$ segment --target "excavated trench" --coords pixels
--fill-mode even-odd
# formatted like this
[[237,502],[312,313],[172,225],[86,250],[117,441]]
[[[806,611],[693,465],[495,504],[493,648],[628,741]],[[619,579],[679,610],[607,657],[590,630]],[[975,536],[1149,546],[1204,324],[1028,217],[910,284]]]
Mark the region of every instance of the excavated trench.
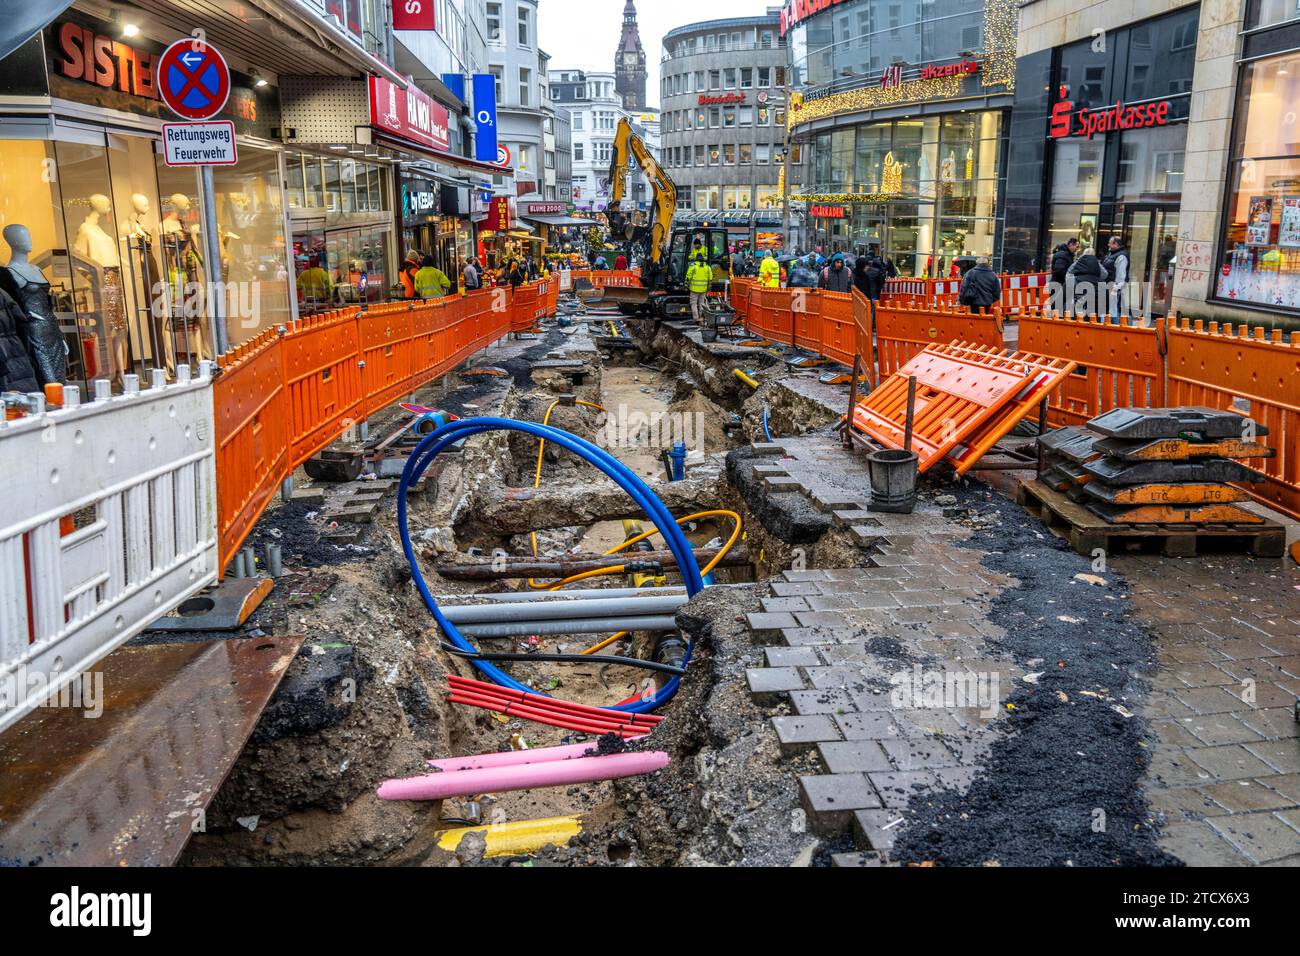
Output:
[[[798,823],[797,759],[782,755],[746,685],[745,669],[764,663],[742,622],[759,605],[753,583],[804,559],[810,568],[860,564],[862,551],[796,494],[770,494],[755,477],[750,442],[761,441],[764,408],[771,428],[790,435],[831,425],[824,407],[782,386],[778,359],[758,349],[704,351],[665,325],[652,335],[623,320],[631,342],[603,340],[604,327],[554,327],[532,342],[511,343],[485,361],[507,371],[502,378],[454,376],[450,390],[429,389],[415,399],[465,415],[493,415],[549,423],[602,445],[652,485],[674,512],[726,508],[742,515],[749,562],[716,571],[717,584],[679,610],[676,625],[697,644],[693,660],[660,728],[642,745],[669,751],[670,766],[648,777],[428,803],[380,801],[373,790],[384,779],[422,774],[431,757],[563,744],[584,737],[446,701],[447,673],[476,676],[467,663],[443,650],[440,634],[413,587],[401,552],[391,495],[355,544],[322,544],[317,504],[297,501],[275,506],[260,521],[252,543],[282,542],[292,585],[278,587],[244,628],[243,637],[301,632],[307,641],[186,851],[187,864],[331,864],[506,865],[513,857],[483,858],[482,840],[465,839],[453,854],[434,848],[437,830],[460,825],[580,815],[584,829],[565,847],[548,847],[532,856],[538,865],[810,862],[816,842]],[[470,581],[445,579],[432,569],[440,562],[482,561],[495,552],[518,556],[550,554],[607,551],[628,535],[622,519],[643,519],[613,482],[568,452],[548,446],[543,453],[541,486],[533,491],[538,442],[522,433],[491,432],[438,459],[410,506],[412,535],[433,593],[452,599],[524,586],[520,580]],[[526,662],[501,666],[538,690],[583,703],[610,704],[643,690],[647,673],[622,666]],[[576,652],[599,634],[482,641],[493,650]],[[730,520],[708,518],[686,526],[693,546],[717,546],[731,533]],[[685,482],[666,483],[661,448],[684,436],[689,448]],[[650,657],[654,636],[638,633],[604,652]],[[627,586],[626,576],[608,575],[580,586]],[[739,366],[759,379],[757,392],[730,372]]]

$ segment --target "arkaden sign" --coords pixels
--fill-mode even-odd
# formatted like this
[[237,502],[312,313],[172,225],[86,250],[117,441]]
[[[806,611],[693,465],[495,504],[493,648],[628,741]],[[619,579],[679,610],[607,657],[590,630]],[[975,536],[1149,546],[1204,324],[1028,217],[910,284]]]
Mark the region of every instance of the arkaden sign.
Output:
[[402,89],[383,77],[371,76],[369,82],[371,125],[393,136],[442,152],[449,152],[450,144],[447,109],[426,93],[413,86]]
[[1168,100],[1150,101],[1133,105],[1117,101],[1114,105],[1100,108],[1081,108],[1076,112],[1072,101],[1068,99],[1068,87],[1062,86],[1059,91],[1060,99],[1052,108],[1049,125],[1049,137],[1055,139],[1079,136],[1090,139],[1095,135],[1118,131],[1142,129],[1168,125],[1170,105]]

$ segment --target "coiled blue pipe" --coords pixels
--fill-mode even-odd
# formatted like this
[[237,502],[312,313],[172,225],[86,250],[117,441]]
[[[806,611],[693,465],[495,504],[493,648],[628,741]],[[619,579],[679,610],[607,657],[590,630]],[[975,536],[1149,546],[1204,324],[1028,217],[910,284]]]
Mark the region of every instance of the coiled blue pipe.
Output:
[[769,425],[769,408],[766,404],[763,409],[762,426],[765,439],[770,444],[773,440]]
[[[627,492],[661,533],[677,562],[688,596],[697,594],[704,586],[692,547],[663,503],[637,475],[604,450],[572,434],[548,425],[490,417],[457,420],[441,426],[422,440],[408,459],[399,483],[397,502],[398,528],[403,551],[411,570],[414,582],[425,604],[450,642],[463,650],[476,651],[440,610],[419,567],[409,534],[407,502],[410,486],[418,481],[439,453],[449,446],[479,433],[498,430],[519,431],[565,448],[597,467]],[[672,698],[680,684],[680,677],[674,676],[652,696],[632,703],[614,705],[608,708],[630,713],[649,713]],[[535,694],[540,692],[516,680],[487,661],[471,660],[472,665],[494,682],[509,688]],[[682,666],[690,661],[692,644],[688,643]]]

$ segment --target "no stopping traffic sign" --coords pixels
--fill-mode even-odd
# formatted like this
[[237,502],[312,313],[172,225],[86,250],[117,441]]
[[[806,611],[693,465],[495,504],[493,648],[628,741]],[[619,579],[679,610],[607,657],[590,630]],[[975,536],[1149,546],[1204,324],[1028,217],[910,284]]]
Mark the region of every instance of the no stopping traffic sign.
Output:
[[164,102],[176,115],[189,120],[203,120],[219,114],[227,102],[231,86],[229,69],[223,57],[212,45],[195,39],[184,39],[171,44],[158,59],[156,89]]

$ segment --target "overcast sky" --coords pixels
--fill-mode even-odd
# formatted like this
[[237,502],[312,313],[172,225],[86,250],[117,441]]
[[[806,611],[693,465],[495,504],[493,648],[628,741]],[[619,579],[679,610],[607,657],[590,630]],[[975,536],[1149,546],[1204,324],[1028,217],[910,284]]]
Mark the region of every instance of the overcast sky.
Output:
[[[539,35],[542,49],[551,55],[550,69],[579,69],[612,72],[614,56],[621,33],[622,14],[626,0],[539,0]],[[659,103],[659,69],[663,35],[676,27],[703,20],[762,15],[769,6],[780,6],[777,0],[637,0],[638,19],[642,43],[646,51],[648,72],[647,99],[652,106]]]

